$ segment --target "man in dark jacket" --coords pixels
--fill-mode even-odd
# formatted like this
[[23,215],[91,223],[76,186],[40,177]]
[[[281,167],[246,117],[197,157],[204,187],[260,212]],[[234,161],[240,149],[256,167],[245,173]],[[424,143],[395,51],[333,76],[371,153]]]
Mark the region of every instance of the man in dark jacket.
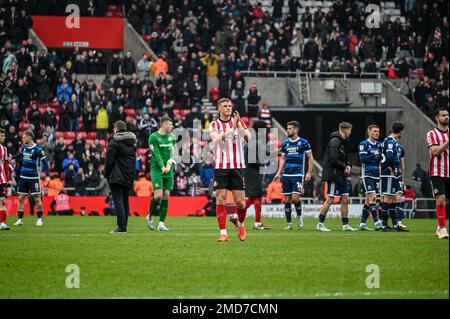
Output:
[[126,233],[129,211],[129,193],[135,179],[136,142],[137,144],[136,136],[132,133],[126,131],[126,123],[122,121],[117,121],[114,125],[114,136],[109,139],[106,157],[105,170],[105,176],[108,180],[114,202],[114,205],[117,218],[117,227],[110,233]]
[[326,200],[320,211],[319,222],[316,228],[319,231],[329,232],[330,231],[324,224],[328,211],[335,198],[341,198],[341,212],[343,227],[343,231],[353,231],[357,230],[348,225],[349,221],[348,214],[348,207],[350,188],[348,177],[351,172],[351,166],[348,160],[346,147],[347,141],[351,134],[352,128],[352,124],[345,122],[339,123],[339,131],[333,132],[330,136],[331,139],[326,149],[324,157],[324,163],[322,175],[322,179],[327,186],[328,191]]

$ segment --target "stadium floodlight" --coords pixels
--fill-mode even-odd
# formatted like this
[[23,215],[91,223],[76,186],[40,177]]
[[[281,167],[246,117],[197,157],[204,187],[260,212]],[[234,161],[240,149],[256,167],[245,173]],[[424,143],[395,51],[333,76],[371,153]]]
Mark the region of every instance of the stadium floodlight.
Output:
[[375,94],[375,86],[373,82],[362,82],[360,88],[360,94],[365,95],[371,95]]

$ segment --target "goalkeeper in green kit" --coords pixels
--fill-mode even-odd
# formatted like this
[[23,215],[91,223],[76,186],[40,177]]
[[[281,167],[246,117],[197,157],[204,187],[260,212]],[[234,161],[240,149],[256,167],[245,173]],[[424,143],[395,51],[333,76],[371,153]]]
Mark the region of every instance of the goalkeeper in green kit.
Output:
[[148,226],[150,230],[155,230],[154,220],[154,216],[157,215],[158,209],[160,218],[157,230],[160,231],[166,231],[170,230],[164,224],[167,214],[168,208],[168,204],[170,193],[173,189],[174,181],[174,167],[176,163],[175,157],[176,143],[176,136],[172,132],[174,126],[172,120],[168,117],[163,117],[160,121],[160,129],[156,132],[152,133],[149,139],[149,145],[153,152],[152,154],[151,169],[151,180],[154,190],[150,205],[150,211],[147,217]]

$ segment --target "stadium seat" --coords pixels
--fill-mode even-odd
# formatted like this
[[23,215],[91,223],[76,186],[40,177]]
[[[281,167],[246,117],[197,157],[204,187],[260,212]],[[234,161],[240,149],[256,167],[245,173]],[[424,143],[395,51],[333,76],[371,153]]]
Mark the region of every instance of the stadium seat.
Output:
[[187,115],[188,114],[192,111],[188,109],[186,110],[181,110],[180,114],[181,114],[182,117],[186,117]]
[[104,140],[100,140],[100,144],[104,149],[106,146],[106,141]]
[[64,132],[60,131],[56,131],[55,134],[56,134],[56,138],[64,137]]
[[79,136],[83,139],[87,139],[87,133],[85,132],[77,132],[77,136]]
[[65,138],[64,143],[66,146],[67,146],[73,143],[73,139],[69,139]]
[[95,132],[88,132],[87,134],[87,138],[90,139],[94,139],[94,141],[97,137],[97,133]]
[[105,13],[105,16],[108,17],[114,17],[114,13],[110,11],[109,11]]
[[64,132],[64,138],[67,139],[75,139],[75,137],[76,137],[74,132]]
[[117,17],[123,17],[123,13],[118,11],[119,12],[115,12],[114,16]]
[[94,145],[94,139],[88,139],[90,138],[86,139],[86,143],[89,145]]
[[29,124],[24,122],[21,122],[19,126],[19,127],[21,131],[25,131],[29,128]]

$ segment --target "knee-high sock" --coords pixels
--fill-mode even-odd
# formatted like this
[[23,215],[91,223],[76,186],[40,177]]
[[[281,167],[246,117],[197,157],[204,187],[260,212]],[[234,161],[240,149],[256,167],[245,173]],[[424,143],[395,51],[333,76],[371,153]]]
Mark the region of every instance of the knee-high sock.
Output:
[[6,223],[6,212],[5,210],[1,210],[0,213],[0,223]]
[[39,210],[35,213],[37,214],[37,218],[42,218],[43,214],[42,210]]
[[242,224],[243,223],[244,223],[246,216],[247,209],[246,208],[242,209],[237,208],[239,209],[237,209],[238,218],[238,222]]
[[225,205],[217,205],[216,208],[216,215],[218,222],[220,231],[221,230],[226,230],[226,222],[227,214]]
[[436,209],[436,213],[438,221],[438,224],[440,228],[445,228],[446,226],[446,208],[445,204],[443,205],[438,205]]
[[300,200],[299,202],[294,204],[294,206],[296,210],[297,217],[300,217],[302,214],[302,205]]
[[369,211],[371,215],[374,222],[376,223],[380,220],[379,219],[377,211],[376,204],[369,204]]
[[396,206],[396,205],[397,204],[393,203],[389,205],[389,215],[391,218],[393,226],[396,226],[397,224]]
[[23,219],[24,213],[24,211],[23,210],[19,210],[18,213],[18,217],[19,219]]
[[158,210],[160,202],[158,202],[153,196],[150,203],[149,215],[151,216],[155,216],[158,215]]
[[369,211],[369,206],[365,204],[364,205],[362,211],[361,220],[360,222],[364,224],[366,223],[369,215],[368,209]]
[[252,196],[248,198],[246,202],[246,209],[248,209],[252,204],[253,206],[254,202],[255,197],[252,197]]
[[165,222],[166,216],[167,216],[168,204],[169,201],[164,199],[162,199],[160,205],[160,222]]
[[381,206],[380,214],[381,216],[383,226],[387,226],[388,225],[389,213],[389,204],[385,203],[382,203]]
[[291,217],[292,211],[292,204],[290,203],[285,203],[285,214],[287,223],[291,223],[292,221]]
[[404,219],[404,203],[402,202],[400,203],[396,203],[396,215],[397,221],[401,221],[400,222]]
[[257,223],[261,223],[261,217],[262,205],[262,201],[260,197],[255,197],[254,199],[255,217],[255,222]]

